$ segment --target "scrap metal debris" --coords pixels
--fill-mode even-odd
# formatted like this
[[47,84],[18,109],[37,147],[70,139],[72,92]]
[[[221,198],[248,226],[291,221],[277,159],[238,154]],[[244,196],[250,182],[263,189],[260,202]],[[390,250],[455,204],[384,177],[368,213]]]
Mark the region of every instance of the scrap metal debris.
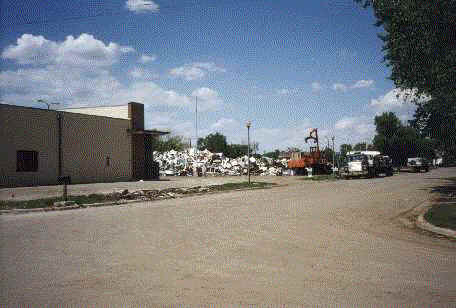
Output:
[[[154,160],[158,162],[160,167],[160,176],[178,176],[201,175],[221,176],[226,175],[235,176],[246,175],[248,172],[248,161],[249,159],[247,155],[233,159],[225,157],[223,153],[213,153],[207,150],[201,151],[193,149],[189,149],[183,152],[179,152],[172,150],[164,153],[154,152]],[[287,159],[276,160],[266,157],[256,158],[250,156],[250,172],[252,175],[267,176],[279,176],[284,175],[284,171],[287,167]]]

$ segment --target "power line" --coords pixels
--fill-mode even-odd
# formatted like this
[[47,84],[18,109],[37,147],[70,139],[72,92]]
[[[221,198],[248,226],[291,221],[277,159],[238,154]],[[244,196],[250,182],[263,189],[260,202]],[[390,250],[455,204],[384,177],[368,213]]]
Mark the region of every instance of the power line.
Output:
[[[91,15],[81,16],[68,17],[52,19],[43,20],[26,22],[18,23],[14,23],[6,25],[7,26],[14,26],[31,25],[35,25],[51,23],[59,22],[72,21],[82,20],[84,19],[100,17],[106,17],[117,16],[122,15],[126,13],[125,11],[118,11],[120,12],[112,13],[114,12],[108,13],[104,12]],[[168,7],[164,6],[160,6],[160,10],[162,9],[171,8],[170,6]],[[8,16],[13,19],[14,17],[12,16]]]
[[59,22],[71,21],[75,21],[84,19],[91,18],[106,16],[114,16],[122,14],[120,12],[118,13],[113,14],[99,13],[97,14],[84,16],[70,17],[55,19],[51,19],[39,21],[33,21],[29,22],[19,23],[9,24],[12,26],[33,25],[43,24]]

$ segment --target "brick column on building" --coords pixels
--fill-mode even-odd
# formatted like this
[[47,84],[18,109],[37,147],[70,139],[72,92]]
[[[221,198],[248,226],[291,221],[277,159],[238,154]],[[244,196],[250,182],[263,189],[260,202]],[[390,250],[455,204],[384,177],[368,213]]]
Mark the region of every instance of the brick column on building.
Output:
[[132,174],[134,179],[143,179],[145,175],[145,159],[144,134],[138,133],[134,133],[144,131],[144,105],[139,103],[131,102],[128,105],[128,115],[130,119],[131,123],[132,139]]

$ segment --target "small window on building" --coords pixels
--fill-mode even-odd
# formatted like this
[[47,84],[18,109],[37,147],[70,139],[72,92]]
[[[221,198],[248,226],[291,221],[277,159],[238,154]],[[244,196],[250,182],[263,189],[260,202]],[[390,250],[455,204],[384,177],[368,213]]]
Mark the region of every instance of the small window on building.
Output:
[[17,151],[17,172],[34,172],[38,171],[38,152],[34,151]]

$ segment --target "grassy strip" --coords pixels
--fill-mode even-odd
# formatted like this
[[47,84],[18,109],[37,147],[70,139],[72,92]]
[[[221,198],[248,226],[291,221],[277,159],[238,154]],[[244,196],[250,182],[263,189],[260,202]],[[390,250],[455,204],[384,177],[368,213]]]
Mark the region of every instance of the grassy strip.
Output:
[[[21,201],[8,201],[0,200],[0,210],[17,209],[24,209],[45,208],[53,206],[54,202],[63,201],[63,197],[56,197],[52,198],[47,198],[31,200]],[[105,195],[101,194],[89,194],[91,195],[68,196],[68,200],[74,201],[78,204],[89,204],[102,202],[113,201],[112,199]]]
[[302,177],[301,180],[310,181],[334,181],[339,179],[335,176],[333,175],[315,175],[311,177]]
[[456,204],[438,204],[440,205],[435,205],[425,214],[424,218],[430,223],[436,226],[444,228],[448,228],[456,231]]
[[244,188],[264,188],[269,187],[273,185],[277,185],[275,183],[257,182],[251,182],[250,184],[247,182],[239,182],[237,183],[227,183],[219,185],[215,185],[209,186],[212,190],[219,191],[223,191],[239,189]]
[[[19,209],[47,208],[53,206],[54,202],[63,201],[63,197],[56,197],[52,198],[48,198],[23,201],[8,201],[0,200],[0,210]],[[239,183],[227,183],[220,185],[216,185],[208,186],[206,192],[215,191],[226,191],[245,188],[265,188],[276,184],[275,183],[255,182],[247,183],[249,182],[241,182]],[[73,201],[77,204],[89,204],[106,202],[119,200],[119,198],[114,199],[112,195],[96,194],[86,195],[68,196],[68,200]],[[168,190],[173,193],[173,189],[164,189],[163,192]]]

